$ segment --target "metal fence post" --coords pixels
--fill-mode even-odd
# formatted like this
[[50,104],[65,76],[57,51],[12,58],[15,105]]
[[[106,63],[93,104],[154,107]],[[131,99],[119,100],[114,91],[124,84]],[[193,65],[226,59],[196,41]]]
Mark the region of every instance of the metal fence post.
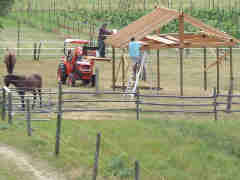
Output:
[[30,107],[30,101],[31,100],[27,99],[27,112],[26,116],[27,122],[27,130],[28,136],[32,136],[32,132],[31,121],[31,114],[30,110],[31,112]]
[[10,92],[8,92],[8,123],[11,124],[12,124],[12,93]]
[[58,91],[58,108],[57,121],[56,136],[55,151],[56,156],[60,155],[59,154],[60,148],[60,139],[61,129],[62,113],[62,86],[61,82],[59,82]]
[[96,149],[95,158],[94,163],[93,176],[92,180],[96,180],[97,179],[98,169],[98,161],[99,157],[100,147],[101,133],[99,133],[97,134]]
[[1,113],[2,120],[5,120],[6,114],[6,90],[3,88],[2,87],[3,92],[2,90],[3,95],[2,93],[3,98],[2,103],[2,115]]

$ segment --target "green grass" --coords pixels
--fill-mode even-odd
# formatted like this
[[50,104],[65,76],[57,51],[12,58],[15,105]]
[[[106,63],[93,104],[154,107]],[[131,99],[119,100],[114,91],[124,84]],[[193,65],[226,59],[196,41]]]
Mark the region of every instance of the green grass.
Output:
[[[45,123],[34,123],[35,130],[32,137],[27,137],[25,126],[15,121],[15,125],[8,130],[0,131],[0,136],[1,142],[11,145],[30,153],[33,157],[48,160],[50,164],[63,170],[68,176],[75,171],[80,171],[69,179],[74,179],[82,175],[82,169],[87,172],[88,176],[91,175],[94,159],[95,146],[96,136],[99,131],[102,135],[101,142],[101,150],[99,162],[100,176],[108,176],[112,171],[110,163],[117,158],[123,159],[128,169],[133,169],[134,160],[139,160],[141,169],[141,179],[150,179],[155,180],[165,177],[170,180],[198,180],[227,179],[236,180],[240,178],[239,171],[240,148],[239,143],[239,122],[235,118],[215,122],[207,120],[203,121],[194,117],[194,120],[180,119],[182,118],[165,120],[160,115],[156,118],[145,118],[140,121],[131,120],[125,121],[80,121],[64,120],[63,124],[61,140],[61,149],[59,158],[54,157],[55,120]],[[117,170],[121,171],[123,167],[118,167]]]
[[[86,180],[91,179],[92,170],[94,159],[96,136],[100,131],[102,135],[101,144],[101,150],[99,162],[99,174],[102,180],[106,175],[110,179],[115,179],[110,177],[114,172],[123,176],[133,171],[135,159],[140,161],[141,179],[152,180],[166,179],[171,180],[238,180],[240,176],[239,170],[240,164],[239,128],[240,124],[238,113],[227,114],[219,113],[219,121],[213,121],[213,115],[150,113],[141,114],[141,121],[136,121],[136,113],[118,112],[120,113],[85,113],[77,114],[65,113],[63,117],[60,157],[56,158],[54,152],[56,125],[55,115],[51,116],[51,120],[47,122],[33,122],[33,137],[27,137],[26,123],[14,120],[14,126],[8,126],[6,122],[0,121],[0,142],[14,147],[31,155],[36,160],[40,159],[47,161],[50,165],[59,169],[67,175],[70,180]],[[57,88],[56,71],[59,58],[49,61],[50,58],[44,58],[39,62],[29,61],[29,57],[19,57],[16,66],[16,74],[26,74],[37,72],[42,74],[45,88]],[[186,95],[198,95],[202,93],[202,57],[197,58],[189,58],[184,60],[184,87]],[[167,94],[173,90],[174,94],[178,91],[179,79],[178,75],[179,71],[177,57],[161,59],[160,67],[162,94]],[[58,35],[50,32],[44,32],[24,26],[30,30],[23,34],[28,39],[37,40],[41,39],[62,40]],[[0,179],[27,179],[27,175],[17,171],[14,176],[9,169],[14,169],[14,163],[0,168]],[[16,40],[16,25],[13,20],[5,19],[7,28],[0,34],[1,40]],[[111,84],[111,64],[99,64],[102,81],[106,90]],[[223,64],[221,70],[221,90],[228,90],[228,71]],[[209,91],[216,86],[216,67],[208,70],[208,83]],[[238,61],[239,55],[234,56],[235,93],[239,91],[238,83],[239,79],[237,70],[240,66]],[[6,73],[4,63],[0,62],[0,73],[1,77]],[[216,58],[209,58],[208,63],[215,62]],[[10,47],[15,47],[15,44],[9,44]],[[107,106],[118,106],[111,104]],[[38,1],[43,2],[47,5],[46,1]]]

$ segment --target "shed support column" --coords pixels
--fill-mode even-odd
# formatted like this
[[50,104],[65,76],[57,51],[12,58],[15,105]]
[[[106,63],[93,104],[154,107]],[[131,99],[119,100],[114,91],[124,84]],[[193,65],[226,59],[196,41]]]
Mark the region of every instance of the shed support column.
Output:
[[229,50],[230,52],[230,84],[231,82],[233,86],[234,77],[233,74],[233,65],[232,52],[232,48],[231,46]]
[[217,94],[221,93],[220,92],[220,73],[219,60],[219,48],[216,49],[217,53]]
[[124,53],[122,56],[122,89],[124,92],[125,86],[125,62]]
[[207,64],[207,57],[206,48],[203,49],[204,53],[204,89],[206,92],[207,88],[207,70],[206,72]]
[[157,51],[157,89],[160,90],[160,59],[159,48]]
[[112,87],[114,92],[115,90],[115,84],[116,80],[115,73],[115,49],[116,48],[112,47]]
[[180,63],[180,96],[183,96],[183,51],[184,49],[183,48],[179,48]]

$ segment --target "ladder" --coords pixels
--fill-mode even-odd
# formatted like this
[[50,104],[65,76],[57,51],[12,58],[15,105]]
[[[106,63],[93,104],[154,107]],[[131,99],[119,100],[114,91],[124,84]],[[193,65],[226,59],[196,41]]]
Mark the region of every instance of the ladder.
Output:
[[[144,63],[146,58],[148,55],[149,54],[145,51],[144,50],[143,56],[141,60],[141,63],[138,65],[136,73],[136,76],[132,70],[132,72],[129,78],[126,90],[124,91],[127,93],[134,93],[136,92],[136,88],[137,88],[140,77],[141,73],[142,75]],[[135,95],[133,94],[127,94],[133,97]],[[134,78],[135,77],[137,78]]]

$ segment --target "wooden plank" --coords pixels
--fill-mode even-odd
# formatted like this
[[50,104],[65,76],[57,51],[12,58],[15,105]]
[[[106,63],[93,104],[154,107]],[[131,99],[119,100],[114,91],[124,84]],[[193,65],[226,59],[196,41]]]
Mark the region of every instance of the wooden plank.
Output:
[[145,36],[145,38],[153,40],[159,42],[166,44],[177,44],[173,41],[169,40],[162,37],[156,36],[157,35],[152,36],[148,35],[149,36]]
[[109,58],[105,58],[92,56],[85,56],[83,57],[89,60],[101,61],[105,61],[109,62],[113,59]]
[[159,11],[159,10],[154,13],[141,20],[141,18],[118,32],[118,33],[105,41],[108,44],[110,44],[114,46],[115,47],[126,46],[126,45],[130,40],[133,35],[136,39],[137,40],[142,39],[144,36],[153,31],[156,29],[158,29],[160,25],[162,26],[174,18],[177,17],[177,13],[176,12],[173,14],[166,13],[166,11]]
[[[158,21],[155,21],[151,24],[150,24],[142,29],[142,30],[135,33],[134,36],[137,37],[142,38],[151,32],[155,29],[162,25],[167,24],[167,22],[168,22],[175,18],[177,16],[173,15],[166,15],[162,20],[161,18],[161,23],[160,25]],[[127,45],[129,41],[128,39],[124,40],[123,40],[120,45],[120,47],[124,47],[127,46]]]
[[196,27],[200,28],[200,29],[205,31],[207,33],[215,35],[220,37],[226,40],[228,40],[233,39],[234,41],[239,43],[240,41],[233,37],[214,28],[206,24],[205,24],[199,20],[190,16],[185,14],[184,17],[186,22],[190,23],[191,24]]
[[180,40],[172,36],[168,35],[165,35],[167,36],[163,36],[166,38],[173,41],[177,42],[181,41]]

